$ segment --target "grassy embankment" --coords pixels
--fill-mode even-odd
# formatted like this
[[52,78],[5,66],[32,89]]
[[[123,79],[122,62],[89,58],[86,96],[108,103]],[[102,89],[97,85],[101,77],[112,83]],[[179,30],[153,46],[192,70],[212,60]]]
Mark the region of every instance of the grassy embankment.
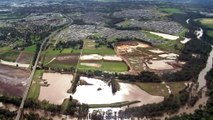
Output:
[[39,96],[40,90],[40,83],[42,75],[44,71],[42,70],[36,70],[35,75],[34,73],[33,79],[32,86],[31,84],[30,90],[28,94],[28,98],[30,98],[34,100],[37,100]]
[[132,104],[138,103],[141,101],[131,101],[133,102],[127,101],[122,101],[124,102],[119,102],[107,104],[89,104],[89,108],[99,108],[112,107],[119,107],[128,106]]

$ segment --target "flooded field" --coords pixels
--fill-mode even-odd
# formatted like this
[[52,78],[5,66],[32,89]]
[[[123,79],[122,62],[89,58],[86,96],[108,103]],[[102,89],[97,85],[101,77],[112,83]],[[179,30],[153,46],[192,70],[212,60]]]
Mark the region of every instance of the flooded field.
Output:
[[152,34],[157,35],[166,39],[172,40],[176,40],[180,37],[178,36],[167,34],[155,32],[149,32]]
[[156,48],[145,43],[139,42],[120,42],[122,43],[118,43],[116,47],[117,53],[117,54],[121,54],[120,55],[129,66],[130,67],[130,71],[134,73],[135,72],[139,72],[145,70],[159,70],[157,71],[171,70],[176,69],[173,65],[181,67],[180,66],[182,65],[178,62],[176,61],[178,56],[179,56],[178,54],[167,52],[169,51],[164,51],[160,49],[156,49]]
[[[158,96],[154,96],[149,94],[141,89],[135,85],[130,84],[126,83],[119,83],[120,85],[120,91],[118,91],[114,94],[112,93],[112,89],[107,83],[102,81],[102,80],[92,78],[82,77],[80,79],[85,81],[92,85],[82,85],[77,87],[76,91],[73,95],[73,98],[79,100],[79,102],[83,103],[92,104],[106,104],[118,102],[127,101],[139,101],[141,102],[134,105],[140,105],[152,103],[157,103],[163,101],[164,97]],[[85,92],[86,90],[86,94]]]
[[73,77],[71,74],[67,74],[53,73],[44,73],[42,79],[43,79],[47,81],[49,85],[47,86],[41,86],[40,90],[39,99],[40,100],[46,100],[53,104],[62,104],[64,99],[67,98],[69,98],[70,94],[67,93],[67,91],[70,87],[71,85],[71,81]]
[[82,55],[80,58],[80,60],[99,60],[114,61],[122,61],[122,60],[119,56],[113,55],[106,55],[104,56],[96,54],[91,54],[89,55]]
[[0,92],[4,94],[15,96],[22,96],[23,93],[25,89],[28,77],[30,76],[30,71],[23,69],[22,69],[15,67],[4,65],[0,64]]

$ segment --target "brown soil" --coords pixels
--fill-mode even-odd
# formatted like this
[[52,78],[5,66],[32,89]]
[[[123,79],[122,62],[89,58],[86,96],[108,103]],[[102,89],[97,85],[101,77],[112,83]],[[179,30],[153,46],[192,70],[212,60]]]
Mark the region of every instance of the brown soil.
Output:
[[76,65],[78,61],[80,55],[78,54],[74,54],[70,55],[61,55],[57,56],[56,60],[53,61],[55,62],[65,64],[69,64]]
[[8,84],[0,81],[0,93],[4,94],[5,95],[16,96],[21,97],[23,94],[25,88],[26,87],[21,84],[15,85]]
[[19,56],[16,61],[16,62],[26,64],[30,64],[32,62],[34,55],[34,54],[26,52],[21,52]]
[[137,46],[138,44],[138,42],[134,41],[129,42],[131,41],[128,41],[124,42],[119,42],[115,45],[118,46],[122,46],[120,45],[124,46],[123,45],[133,46]]
[[21,96],[23,94],[23,90],[24,90],[26,86],[25,87],[27,80],[27,79],[30,75],[30,71],[23,69],[22,69],[15,67],[8,66],[0,64],[0,92],[4,94],[17,96]]

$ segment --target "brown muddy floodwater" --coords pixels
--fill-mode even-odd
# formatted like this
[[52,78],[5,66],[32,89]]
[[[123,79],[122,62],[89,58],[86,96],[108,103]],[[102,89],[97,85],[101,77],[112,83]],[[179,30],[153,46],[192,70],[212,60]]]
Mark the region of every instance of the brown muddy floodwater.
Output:
[[62,104],[64,99],[67,98],[69,98],[70,94],[67,93],[67,91],[71,86],[71,80],[73,79],[73,75],[71,74],[52,73],[44,73],[42,78],[46,80],[48,82],[49,86],[41,86],[40,90],[39,99],[40,101],[45,100],[49,101],[49,103],[61,105],[59,104]]

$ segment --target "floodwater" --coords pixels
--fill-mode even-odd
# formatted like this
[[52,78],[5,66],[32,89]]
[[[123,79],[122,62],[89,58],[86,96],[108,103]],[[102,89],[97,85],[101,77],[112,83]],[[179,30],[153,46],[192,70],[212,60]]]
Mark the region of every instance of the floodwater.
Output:
[[197,39],[201,39],[201,38],[203,35],[203,29],[201,28],[198,29],[200,30],[196,30],[195,33],[197,35]]
[[41,86],[40,90],[39,99],[40,101],[45,100],[46,100],[53,104],[62,104],[64,99],[69,98],[70,94],[67,93],[67,91],[71,86],[71,80],[73,79],[73,75],[71,74],[52,73],[44,73],[42,78],[46,80],[48,82],[49,86]]
[[79,79],[83,80],[92,85],[86,85],[78,86],[75,93],[73,94],[73,98],[78,100],[80,103],[95,104],[106,104],[118,102],[127,101],[142,101],[139,103],[137,103],[137,107],[138,106],[145,104],[158,103],[162,101],[163,101],[164,97],[158,96],[154,96],[149,94],[141,89],[135,85],[130,84],[126,83],[119,83],[120,85],[120,91],[118,91],[114,94],[113,95],[111,87],[106,83],[101,80],[92,78],[82,77]]
[[176,40],[180,37],[178,36],[167,34],[155,32],[149,32],[152,34],[157,35],[166,39],[172,40]]
[[186,38],[185,36],[184,40],[180,41],[182,44],[185,44],[191,40],[191,38]]
[[189,17],[186,21],[187,24],[189,24],[190,19]]
[[80,58],[80,60],[100,60],[104,59],[102,60],[113,61],[122,61],[122,60],[119,56],[113,55],[107,55],[103,56],[96,54],[91,54],[89,55],[82,55]]
[[206,86],[206,81],[205,77],[208,71],[210,71],[210,70],[212,67],[213,63],[212,58],[213,60],[213,47],[212,45],[212,49],[209,55],[206,66],[200,73],[198,79],[198,81],[199,85],[197,90],[199,91],[199,90],[205,86]]

